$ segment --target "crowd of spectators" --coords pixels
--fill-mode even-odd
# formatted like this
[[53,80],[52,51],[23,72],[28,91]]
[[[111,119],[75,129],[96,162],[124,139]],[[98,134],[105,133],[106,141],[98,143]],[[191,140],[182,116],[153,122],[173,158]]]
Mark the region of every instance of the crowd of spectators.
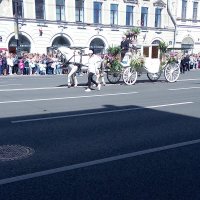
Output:
[[[28,53],[24,53],[19,57],[15,54],[4,51],[5,52],[0,52],[0,75],[36,75],[57,74],[61,74],[66,73],[65,69],[63,69],[62,64],[56,55],[57,54],[48,54]],[[185,54],[180,57],[179,58],[181,73],[185,73],[185,71],[189,71],[192,69],[200,69],[200,56],[196,54]]]
[[180,63],[180,70],[183,75],[186,71],[190,71],[192,69],[200,69],[200,56],[196,55],[198,54],[194,54],[188,55],[190,54],[186,54],[182,55],[182,56],[179,61]]
[[55,54],[51,54],[45,55],[47,54],[29,53],[23,53],[20,57],[15,54],[6,52],[1,52],[0,55],[0,75],[36,75],[57,74],[62,74],[63,72],[62,68],[62,64],[59,60],[57,56]]

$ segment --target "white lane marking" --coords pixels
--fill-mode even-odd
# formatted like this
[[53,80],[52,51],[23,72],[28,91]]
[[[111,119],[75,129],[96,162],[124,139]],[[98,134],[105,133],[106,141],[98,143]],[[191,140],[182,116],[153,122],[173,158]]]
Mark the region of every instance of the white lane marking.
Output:
[[[10,86],[19,85],[23,85],[21,84],[7,84],[5,85],[0,85],[0,87]],[[6,90],[13,90],[11,89],[5,89],[6,92]],[[3,91],[5,90],[1,90],[0,91]]]
[[176,81],[180,82],[189,81],[193,81],[200,80],[200,79],[181,79]]
[[30,119],[22,120],[11,121],[11,123],[21,123],[37,121],[49,120],[56,119],[66,118],[77,117],[87,116],[94,115],[104,114],[111,113],[123,112],[130,111],[146,109],[158,108],[165,107],[181,105],[191,104],[195,102],[182,102],[180,103],[167,104],[161,105],[150,106],[144,107],[134,108],[122,109],[116,110],[112,110],[97,112],[84,113],[80,114],[76,114],[60,116],[50,117],[38,118],[34,118]]
[[164,146],[158,147],[153,148],[125,154],[99,159],[81,163],[70,165],[52,169],[42,171],[28,174],[18,176],[2,179],[0,181],[0,185],[17,182],[19,181],[26,180],[30,179],[58,173],[83,168],[101,164],[107,163],[115,161],[124,159],[131,158],[148,154],[164,151],[168,150],[182,147],[196,144],[200,143],[200,139],[196,139],[198,140],[193,140]]
[[196,89],[200,89],[200,87],[190,87],[186,88],[180,88],[168,89],[169,90],[175,91],[178,90],[183,90]]
[[4,92],[17,91],[26,91],[39,90],[43,90],[58,89],[65,89],[68,87],[44,87],[42,88],[24,88],[10,89],[1,89],[0,92]]
[[[44,90],[59,89],[64,89],[66,90],[68,88],[67,85],[66,86],[58,87],[49,87],[33,88],[24,88],[8,89],[0,89],[0,92],[5,92],[20,91],[27,91],[40,90]],[[117,84],[108,84],[110,83],[106,84],[106,86],[122,85],[121,83]],[[84,86],[85,85],[81,86],[81,85],[76,87],[80,88],[84,88],[88,87],[86,85]],[[11,85],[23,85],[21,84],[8,84]],[[6,86],[5,84],[4,86]]]
[[18,103],[30,102],[45,101],[59,100],[70,99],[76,99],[85,98],[100,97],[112,96],[125,95],[136,94],[139,92],[130,92],[128,93],[117,93],[103,94],[95,95],[79,96],[64,97],[52,98],[36,99],[26,99],[22,100],[6,101],[1,101],[0,104]]

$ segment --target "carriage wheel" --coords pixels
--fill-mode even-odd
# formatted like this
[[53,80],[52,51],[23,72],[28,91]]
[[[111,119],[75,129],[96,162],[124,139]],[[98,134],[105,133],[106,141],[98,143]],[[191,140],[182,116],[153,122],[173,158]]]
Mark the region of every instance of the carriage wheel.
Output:
[[147,76],[148,77],[150,81],[155,82],[159,79],[161,75],[161,71],[160,71],[156,73],[149,73],[148,71]]
[[178,64],[176,63],[170,63],[169,65],[168,63],[164,70],[164,75],[166,80],[171,83],[176,82],[179,77],[180,73],[180,68]]
[[119,82],[121,78],[121,72],[119,71],[108,71],[107,74],[107,78],[110,83],[114,84]]
[[137,79],[137,72],[134,68],[128,67],[124,70],[123,77],[123,82],[124,80],[125,84],[130,85],[136,84],[135,83]]

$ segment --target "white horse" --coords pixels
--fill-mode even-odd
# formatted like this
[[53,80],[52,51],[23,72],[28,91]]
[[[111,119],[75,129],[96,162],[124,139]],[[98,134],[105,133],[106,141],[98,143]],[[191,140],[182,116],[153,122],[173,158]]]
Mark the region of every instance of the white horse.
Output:
[[[78,84],[76,73],[78,70],[79,69],[82,71],[87,71],[88,65],[89,55],[87,54],[89,49],[90,48],[70,48],[62,46],[63,47],[59,47],[57,50],[58,55],[61,54],[60,56],[64,57],[65,61],[66,66],[67,64],[68,70],[68,87],[71,87],[73,84],[75,88]],[[102,62],[103,61],[101,57],[97,55],[95,55],[96,63],[97,67],[100,71],[101,68]],[[100,72],[98,76],[97,74],[97,82],[100,82],[100,77],[102,83],[105,84],[104,78]]]

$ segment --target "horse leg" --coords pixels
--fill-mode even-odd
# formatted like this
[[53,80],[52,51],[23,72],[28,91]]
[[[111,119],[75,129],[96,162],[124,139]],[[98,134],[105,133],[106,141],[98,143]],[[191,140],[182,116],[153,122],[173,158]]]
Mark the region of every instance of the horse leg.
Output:
[[71,67],[68,67],[68,73],[67,78],[68,78],[67,82],[68,88],[71,87],[71,78],[72,74],[71,71]]
[[100,75],[101,83],[105,86],[106,85],[105,81],[104,76],[103,74]]
[[100,74],[97,74],[96,77],[96,81],[99,85],[100,81]]
[[68,79],[68,82],[67,80],[68,84],[68,88],[71,87],[72,83],[72,78],[73,70],[72,72],[73,66],[74,65],[69,65],[68,68],[68,77],[67,75]]
[[68,87],[71,87],[72,83],[71,82],[71,78],[73,83],[74,81],[74,83],[77,87],[78,82],[77,84],[77,80],[75,81],[74,77],[73,77],[76,72],[78,68],[78,67],[74,65],[70,65],[69,68],[70,66],[70,70],[68,74]]
[[77,79],[76,72],[72,75],[72,79],[74,87],[77,87],[78,83]]
[[104,60],[101,62],[100,73],[100,78],[99,78],[102,84],[105,86],[106,84],[104,77],[104,73],[106,65],[106,60]]
[[99,74],[97,77],[97,82],[101,84],[101,83],[105,86],[106,85],[103,73],[100,69]]

